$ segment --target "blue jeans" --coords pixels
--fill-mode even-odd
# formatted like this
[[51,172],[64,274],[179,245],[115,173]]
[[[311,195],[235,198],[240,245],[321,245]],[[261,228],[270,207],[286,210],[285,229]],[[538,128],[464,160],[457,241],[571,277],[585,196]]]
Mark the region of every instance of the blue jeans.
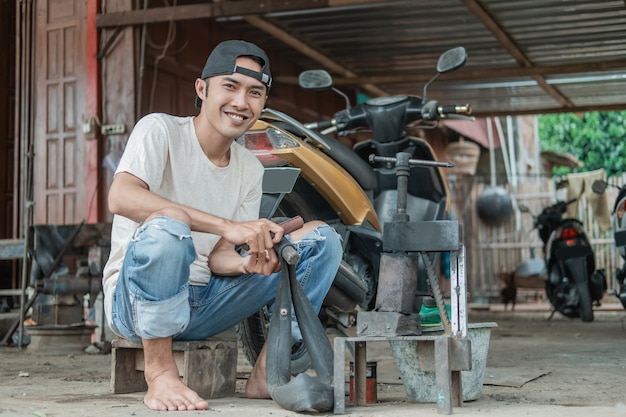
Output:
[[[180,221],[164,217],[155,217],[137,229],[129,245],[114,293],[112,313],[112,322],[116,332],[127,339],[135,341],[172,336],[174,340],[201,340],[229,329],[274,300],[281,272],[266,276],[259,274],[248,274],[226,277],[213,275],[207,285],[189,285],[189,266],[197,258],[189,227]],[[316,228],[299,241],[293,243],[300,256],[296,269],[297,279],[318,313],[333,281],[342,256],[342,249],[339,236],[330,226],[324,225]],[[297,327],[294,323],[294,338],[299,338]]]

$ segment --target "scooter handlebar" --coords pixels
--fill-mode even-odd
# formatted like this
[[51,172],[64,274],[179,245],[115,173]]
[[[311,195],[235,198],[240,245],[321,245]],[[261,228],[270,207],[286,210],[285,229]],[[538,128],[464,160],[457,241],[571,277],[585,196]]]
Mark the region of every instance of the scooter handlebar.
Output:
[[441,105],[436,101],[431,101],[426,102],[421,109],[421,115],[424,120],[439,120],[439,119],[457,115],[467,116],[471,115],[471,108],[469,104],[461,105]]
[[[391,96],[385,101],[380,99],[369,101],[339,112],[330,120],[311,122],[304,125],[306,128],[317,131],[334,128],[339,132],[347,131],[356,127],[369,126],[385,114],[391,117],[400,117],[404,123],[409,123],[417,120],[434,121],[444,118],[457,116],[461,118],[469,117],[472,112],[471,106],[467,104],[441,105],[435,100],[424,102],[421,98],[414,96]],[[392,136],[398,132],[383,132],[385,136]],[[398,112],[403,112],[402,116]]]
[[315,130],[323,130],[331,127],[335,127],[336,125],[335,119],[329,119],[331,120],[318,121],[316,122],[306,123],[305,126],[310,129]]
[[463,115],[467,116],[471,115],[472,111],[471,107],[468,103],[464,105],[449,105],[439,106],[438,109],[439,114],[443,117],[447,115]]

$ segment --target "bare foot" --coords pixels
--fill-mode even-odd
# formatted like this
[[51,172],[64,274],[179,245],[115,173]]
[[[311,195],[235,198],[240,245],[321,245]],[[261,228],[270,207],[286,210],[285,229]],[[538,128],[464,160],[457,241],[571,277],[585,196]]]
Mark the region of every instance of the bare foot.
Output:
[[152,410],[165,411],[208,410],[208,402],[199,397],[197,393],[183,384],[172,354],[172,338],[162,338],[160,339],[143,339],[145,369],[144,373],[149,390],[144,398],[144,404]]
[[271,399],[271,396],[268,390],[266,378],[266,345],[264,345],[251,372],[250,376],[247,381],[245,389],[245,394],[247,398],[260,399]]
[[148,383],[148,390],[143,402],[149,409],[160,411],[170,411],[201,410],[208,409],[208,402],[199,397],[197,393],[184,385],[179,376],[177,370],[172,371],[167,371],[152,378]]
[[271,395],[270,395],[267,387],[267,383],[264,374],[262,377],[258,376],[259,372],[255,372],[255,368],[254,368],[246,384],[245,390],[245,394],[247,398],[256,399],[271,399]]

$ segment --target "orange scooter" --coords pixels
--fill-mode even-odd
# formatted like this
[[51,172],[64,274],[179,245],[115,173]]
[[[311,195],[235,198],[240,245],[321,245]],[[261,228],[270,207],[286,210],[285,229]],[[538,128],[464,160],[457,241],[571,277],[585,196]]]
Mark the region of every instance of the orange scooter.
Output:
[[[306,220],[320,219],[333,226],[343,238],[343,260],[319,317],[328,329],[333,328],[341,333],[355,324],[357,312],[376,308],[381,260],[386,251],[402,251],[403,246],[412,240],[437,239],[427,233],[408,233],[402,227],[403,221],[448,220],[448,190],[440,170],[453,164],[437,160],[432,149],[425,140],[406,135],[406,125],[420,123],[427,127],[435,127],[437,121],[446,117],[468,117],[471,111],[468,105],[443,106],[426,96],[427,86],[440,74],[459,68],[466,62],[465,48],[458,47],[443,53],[437,63],[437,75],[425,86],[423,97],[399,96],[374,98],[336,113],[331,120],[306,125],[277,110],[265,109],[257,123],[238,142],[255,153],[265,167],[264,190],[261,215],[269,218],[301,216]],[[265,341],[269,320],[267,311],[261,311],[239,325],[238,334],[243,350],[250,362],[254,363]],[[427,280],[428,268],[436,263],[436,254],[427,262],[420,260],[415,276],[408,277],[412,291],[405,291],[402,309],[419,311],[422,296],[431,295],[432,289]],[[308,89],[332,88],[332,77],[323,69],[303,72],[299,77],[301,87]],[[371,129],[371,138],[350,149],[328,134],[334,130],[339,136],[348,134],[356,129]],[[294,346],[292,350],[292,373],[304,372],[310,364],[303,346]],[[397,232],[384,234],[385,227]]]

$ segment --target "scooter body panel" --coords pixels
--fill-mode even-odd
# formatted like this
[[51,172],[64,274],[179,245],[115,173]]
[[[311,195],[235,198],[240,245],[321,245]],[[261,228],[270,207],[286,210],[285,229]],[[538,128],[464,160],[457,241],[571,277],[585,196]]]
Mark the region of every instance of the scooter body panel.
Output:
[[[432,202],[438,205],[443,204],[445,212],[449,210],[449,204],[447,200],[448,190],[447,185],[440,167],[412,166],[409,173],[408,196],[412,196]],[[431,146],[423,139],[408,136],[391,143],[380,144],[373,140],[368,140],[355,145],[354,149],[355,153],[365,160],[373,153],[384,155],[388,153],[394,156],[399,152],[410,152],[413,159],[432,161],[438,160]],[[396,190],[397,178],[396,170],[393,165],[375,167],[375,171],[378,177],[378,187],[373,191],[375,200],[379,194],[391,190]],[[417,218],[411,220],[426,220],[437,219],[437,216],[427,217]],[[385,147],[385,153],[379,151],[381,147]]]
[[[569,259],[581,259],[585,260],[585,266],[584,271],[588,279],[595,269],[595,263],[593,251],[589,241],[579,221],[575,219],[564,219],[557,228],[553,230],[546,245],[546,262],[549,270],[554,263],[563,262]],[[570,236],[566,238],[562,237],[565,229],[570,230]]]
[[[294,147],[274,148],[271,153],[283,159],[292,166],[301,170],[301,177],[315,188],[319,193],[330,205],[335,211],[343,223],[349,225],[357,225],[368,224],[381,232],[381,225],[375,211],[367,194],[347,171],[340,165],[312,144],[306,143],[300,138],[286,131],[279,129],[299,146]],[[258,120],[249,131],[264,131],[271,126],[270,121]]]
[[624,211],[626,204],[626,186],[619,191],[613,211],[613,225],[615,245],[622,259],[626,261],[626,215],[624,215]]
[[303,178],[315,187],[324,198],[334,208],[344,224],[351,225],[358,225],[367,222],[371,224],[380,231],[381,227],[375,211],[368,197],[355,180],[339,165],[320,151],[307,146],[286,150],[275,150],[274,153],[288,161],[293,166],[301,169]]
[[[612,216],[613,222],[614,238],[616,249],[624,261],[626,261],[626,214],[625,216],[626,206],[626,187],[623,185],[620,189],[614,205]],[[621,267],[616,269],[616,273],[617,287],[616,294],[623,307],[626,308],[626,262]]]
[[[550,237],[546,243],[546,259],[549,266],[554,259],[564,259],[580,257],[593,256],[593,252],[588,238],[582,227],[582,223],[579,220],[570,218],[562,220],[558,226],[550,233]],[[565,229],[569,230],[569,235],[565,238],[564,233]]]

